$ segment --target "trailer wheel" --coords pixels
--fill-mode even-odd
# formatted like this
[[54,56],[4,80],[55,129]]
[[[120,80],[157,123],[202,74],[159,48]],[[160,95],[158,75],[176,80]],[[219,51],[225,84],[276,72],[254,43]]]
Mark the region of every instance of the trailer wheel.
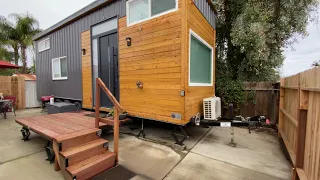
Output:
[[65,103],[73,103],[69,100],[64,100]]
[[81,103],[77,101],[73,103],[77,106],[76,107],[77,111],[80,111],[82,108]]
[[62,100],[60,99],[55,99],[55,102],[62,102]]

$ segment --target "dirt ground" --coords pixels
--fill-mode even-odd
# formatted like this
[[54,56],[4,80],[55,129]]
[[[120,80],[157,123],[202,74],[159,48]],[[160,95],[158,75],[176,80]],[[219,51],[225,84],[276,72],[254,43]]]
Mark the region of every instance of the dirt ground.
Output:
[[[235,137],[236,147],[231,147],[228,145],[230,141],[230,128],[223,128],[217,127],[211,128],[193,127],[185,129],[190,137],[185,141],[186,150],[179,148],[175,150],[174,142],[170,134],[174,126],[165,124],[149,122],[145,123],[146,139],[137,138],[133,136],[139,133],[140,121],[136,121],[121,128],[120,143],[119,166],[94,178],[97,179],[114,179],[121,180],[132,179],[136,180],[153,179],[183,180],[188,179],[239,180],[256,180],[290,180],[291,166],[282,153],[280,147],[277,137],[267,132],[253,132],[249,134],[247,129],[235,128]],[[63,179],[62,173],[53,171],[53,165],[46,161],[46,154],[44,150],[46,140],[39,136],[33,133],[27,142],[21,141],[20,125],[16,124],[13,120],[16,118],[41,115],[39,109],[30,109],[17,112],[17,117],[10,114],[6,120],[0,118],[0,179],[17,179],[32,180],[37,179],[56,180]],[[104,136],[109,142],[111,150],[112,148],[112,134]]]

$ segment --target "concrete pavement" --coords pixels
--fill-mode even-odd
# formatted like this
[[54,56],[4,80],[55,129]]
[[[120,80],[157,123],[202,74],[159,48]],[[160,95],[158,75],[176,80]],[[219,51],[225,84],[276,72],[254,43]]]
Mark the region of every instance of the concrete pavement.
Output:
[[[234,148],[227,145],[230,140],[230,129],[218,128],[205,128],[195,127],[186,129],[191,137],[186,141],[187,151],[183,151],[172,148],[173,141],[170,136],[171,128],[167,125],[146,125],[147,139],[139,139],[129,134],[135,134],[139,131],[138,129],[131,131],[127,129],[125,134],[120,134],[120,152],[119,161],[122,168],[109,172],[115,172],[124,174],[125,169],[129,171],[127,178],[136,180],[155,179],[202,179],[233,180],[246,179],[269,180],[273,179],[278,180],[282,179],[286,180],[290,178],[290,165],[284,157],[278,144],[277,137],[263,133],[253,133],[249,135],[247,129],[236,128],[235,130],[237,147]],[[14,116],[9,114],[9,120],[0,119],[0,179],[22,179],[26,180],[43,179],[54,179],[58,180],[63,178],[60,172],[55,172],[52,165],[45,161],[46,156],[44,148],[46,141],[33,133],[28,142],[21,141],[20,125],[14,123]],[[17,112],[18,117],[35,116],[40,114],[40,109],[32,109]],[[111,150],[113,145],[111,134],[104,137],[109,140]],[[126,180],[126,175],[122,178],[116,178]]]

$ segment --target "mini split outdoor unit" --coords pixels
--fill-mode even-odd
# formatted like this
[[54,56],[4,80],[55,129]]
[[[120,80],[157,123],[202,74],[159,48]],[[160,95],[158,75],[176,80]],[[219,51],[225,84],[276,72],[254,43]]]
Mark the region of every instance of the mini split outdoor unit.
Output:
[[217,120],[221,115],[221,99],[218,97],[211,97],[203,100],[204,120]]

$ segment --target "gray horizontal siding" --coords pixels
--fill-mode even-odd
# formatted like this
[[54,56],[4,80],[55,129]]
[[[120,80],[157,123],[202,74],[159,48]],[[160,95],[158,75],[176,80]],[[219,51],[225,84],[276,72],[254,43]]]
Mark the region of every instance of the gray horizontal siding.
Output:
[[[125,16],[126,10],[125,5],[126,0],[118,0],[114,2],[64,27],[36,41],[36,46],[42,39],[50,38],[50,49],[42,52],[36,52],[36,62],[37,84],[37,94],[38,98],[42,96],[49,95],[74,99],[82,99],[82,84],[81,51],[81,33],[84,31],[89,30],[91,26],[107,19],[117,16],[121,17]],[[67,56],[68,80],[54,81],[52,79],[52,59],[63,56]]]
[[207,20],[211,25],[214,28],[216,28],[216,15],[212,9],[211,8],[209,4],[206,0],[194,0],[194,2],[197,7]]

